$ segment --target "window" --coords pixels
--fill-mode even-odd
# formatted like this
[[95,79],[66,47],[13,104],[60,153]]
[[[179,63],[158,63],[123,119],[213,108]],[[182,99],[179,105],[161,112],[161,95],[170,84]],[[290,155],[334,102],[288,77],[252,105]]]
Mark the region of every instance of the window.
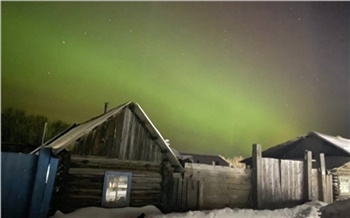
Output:
[[104,178],[103,194],[102,199],[102,206],[107,207],[120,207],[129,206],[130,191],[132,174],[130,173],[120,172],[106,171]]

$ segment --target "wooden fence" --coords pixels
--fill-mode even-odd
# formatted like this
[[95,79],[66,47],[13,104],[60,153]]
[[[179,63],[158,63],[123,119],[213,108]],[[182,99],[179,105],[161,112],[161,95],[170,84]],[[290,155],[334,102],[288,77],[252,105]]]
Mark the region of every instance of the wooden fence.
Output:
[[263,158],[261,155],[261,149],[260,145],[253,145],[252,169],[234,168],[191,163],[185,163],[185,175],[175,175],[173,182],[173,190],[171,202],[173,206],[173,211],[179,211],[217,209],[227,207],[236,208],[274,209],[294,206],[312,200],[318,200],[330,203],[333,201],[332,184],[332,175],[325,170],[325,159],[323,153],[316,161],[317,168],[312,169],[312,155],[310,151],[306,151],[305,160],[285,160],[270,158]]
[[52,158],[50,149],[42,149],[38,155],[1,152],[1,170],[2,174],[1,185],[1,217],[6,218],[42,218],[47,217],[57,169],[58,159]]
[[312,155],[310,151],[306,151],[305,160],[303,161],[291,160],[285,160],[270,158],[262,158],[260,145],[253,145],[252,169],[253,199],[254,207],[258,209],[272,209],[290,206],[294,206],[306,201],[315,200],[319,200],[331,203],[332,201],[332,176],[326,173],[324,155],[321,153],[318,163],[319,167],[316,169],[312,169]]
[[183,178],[179,176],[174,179],[174,188],[173,201],[175,205],[175,211],[199,210],[214,209],[228,207],[238,207],[242,208],[251,207],[252,203],[251,194],[251,170],[247,169],[208,165],[204,164],[186,163],[185,166],[185,173]]

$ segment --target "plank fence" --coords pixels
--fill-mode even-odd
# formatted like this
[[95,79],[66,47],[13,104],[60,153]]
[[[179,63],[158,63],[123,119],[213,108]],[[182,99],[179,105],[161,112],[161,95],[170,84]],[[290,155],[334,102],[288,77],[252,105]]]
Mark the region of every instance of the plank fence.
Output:
[[1,170],[2,174],[1,185],[1,217],[6,218],[42,218],[47,217],[57,169],[58,163],[58,159],[52,158],[50,149],[41,149],[39,155],[39,156],[32,154],[26,154],[3,152],[1,154]]
[[301,161],[297,160],[285,160],[270,158],[263,158],[261,155],[261,146],[256,144],[253,147],[252,168],[253,202],[254,208],[261,209],[273,209],[297,205],[307,201],[318,200],[331,203],[333,199],[332,190],[332,175],[325,170],[325,161],[324,154],[321,154],[318,160],[318,168],[312,170],[312,154],[310,151],[306,151],[305,156],[305,160]]
[[229,207],[235,208],[233,207],[247,208],[251,207],[252,202],[251,195],[251,169],[233,168],[221,166],[215,166],[203,164],[191,163],[185,163],[185,173],[183,178],[180,177],[174,178],[174,192],[173,196],[176,207],[175,211],[201,210],[205,210]]
[[182,212],[190,210],[203,210],[218,209],[226,207],[237,208],[274,209],[295,206],[311,200],[318,200],[330,203],[333,201],[332,175],[325,170],[325,158],[322,153],[313,165],[318,168],[312,168],[312,152],[306,151],[305,156],[305,160],[286,160],[262,157],[260,145],[253,145],[252,169],[234,168],[193,163],[185,163],[185,174],[176,175],[173,180],[173,188],[172,199],[173,211]]

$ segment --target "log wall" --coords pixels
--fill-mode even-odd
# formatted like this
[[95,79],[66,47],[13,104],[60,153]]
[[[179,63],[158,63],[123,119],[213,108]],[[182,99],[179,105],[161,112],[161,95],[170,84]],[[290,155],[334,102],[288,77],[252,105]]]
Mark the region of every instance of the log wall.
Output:
[[130,206],[135,207],[150,205],[160,206],[161,202],[162,168],[160,164],[140,161],[134,161],[115,159],[108,159],[100,157],[92,156],[85,157],[83,156],[72,155],[71,159],[69,172],[66,180],[65,189],[61,194],[61,202],[57,209],[58,209],[65,213],[79,208],[92,206],[99,207],[101,206],[104,175],[106,171],[131,172],[132,174],[130,202]]
[[350,198],[350,164],[346,164],[342,167],[340,167],[332,170],[333,180],[333,194],[334,200],[342,200]]

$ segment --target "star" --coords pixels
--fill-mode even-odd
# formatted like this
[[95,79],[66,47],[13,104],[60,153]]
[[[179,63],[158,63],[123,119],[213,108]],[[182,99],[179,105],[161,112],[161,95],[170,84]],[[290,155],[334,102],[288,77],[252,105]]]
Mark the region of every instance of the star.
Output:
[[48,76],[49,75],[52,73],[48,72]]
[[63,41],[62,40],[62,44],[65,44],[67,42]]

